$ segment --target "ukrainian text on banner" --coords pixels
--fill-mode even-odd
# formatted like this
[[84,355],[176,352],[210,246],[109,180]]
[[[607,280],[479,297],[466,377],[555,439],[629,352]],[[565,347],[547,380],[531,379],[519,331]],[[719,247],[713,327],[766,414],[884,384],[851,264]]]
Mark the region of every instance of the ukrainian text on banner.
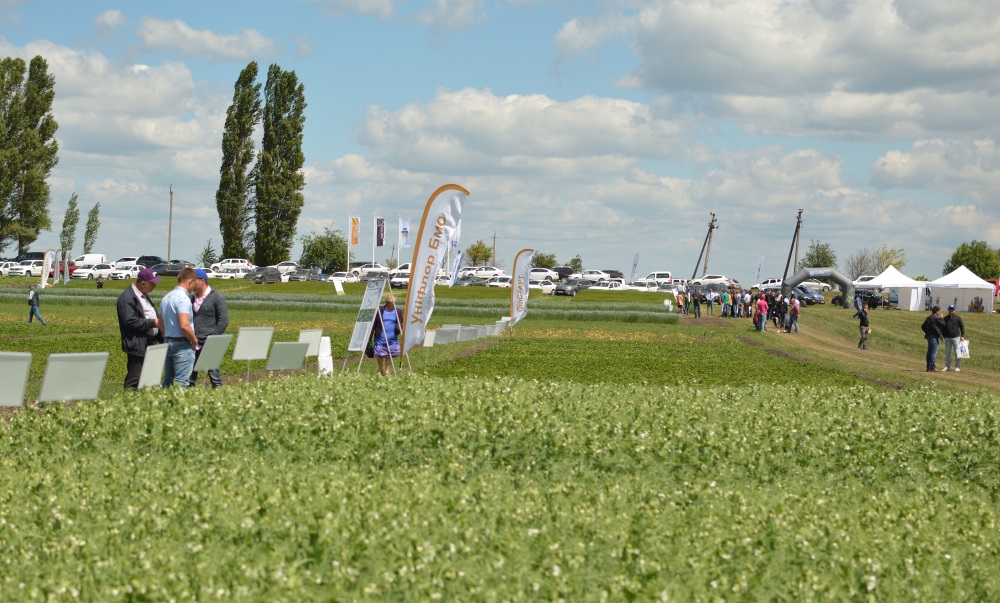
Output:
[[529,282],[531,266],[534,250],[530,249],[522,249],[515,258],[511,282],[511,297],[510,316],[514,324],[524,317],[527,311],[527,304],[529,292]]
[[448,244],[453,238],[455,230],[461,218],[462,205],[470,193],[458,184],[447,184],[436,190],[427,201],[415,242],[406,303],[406,310],[402,335],[402,350],[404,354],[410,349],[422,343],[434,306],[434,283],[445,256]]
[[411,219],[408,217],[399,217],[399,226],[398,249],[400,250],[410,248],[410,227]]
[[379,306],[386,281],[382,279],[367,281],[359,312],[348,347],[348,352],[357,352],[364,351],[371,334],[374,323],[375,316]]
[[385,221],[384,217],[375,217],[374,227],[375,229],[375,247],[383,247],[385,239]]
[[359,245],[359,236],[360,216],[350,216],[350,246],[353,247]]

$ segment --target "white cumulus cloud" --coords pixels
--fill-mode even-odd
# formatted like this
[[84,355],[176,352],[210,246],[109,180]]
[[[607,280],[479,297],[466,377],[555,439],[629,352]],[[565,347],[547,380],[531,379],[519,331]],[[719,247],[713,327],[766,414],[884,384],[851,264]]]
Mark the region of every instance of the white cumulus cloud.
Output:
[[143,17],[137,29],[137,33],[144,49],[174,51],[190,57],[205,59],[247,60],[276,54],[278,49],[276,41],[254,30],[244,29],[240,35],[223,34],[207,30],[197,30],[180,20],[166,20],[149,17]]

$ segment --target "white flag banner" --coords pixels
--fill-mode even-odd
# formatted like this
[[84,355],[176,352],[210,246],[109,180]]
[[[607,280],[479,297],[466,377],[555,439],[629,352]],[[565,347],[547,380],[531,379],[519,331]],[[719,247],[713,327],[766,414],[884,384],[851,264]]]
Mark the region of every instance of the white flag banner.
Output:
[[435,280],[442,265],[448,245],[452,241],[461,218],[462,205],[470,193],[460,185],[450,184],[441,187],[431,195],[425,207],[414,246],[406,304],[406,310],[402,336],[402,354],[423,343],[427,325],[432,315],[435,299],[434,288]]
[[515,258],[511,282],[511,302],[510,311],[511,323],[515,324],[526,315],[529,292],[529,283],[531,264],[534,253],[534,249],[522,249]]
[[459,219],[456,227],[451,237],[449,242],[452,249],[458,249],[460,243],[461,233],[461,219]]
[[460,269],[464,258],[464,254],[460,249],[456,254],[452,264],[452,270],[450,279],[449,284],[449,288],[453,287],[458,278]]
[[638,251],[634,255],[631,272],[630,274],[629,283],[632,283],[635,279],[639,262],[640,255]]
[[763,264],[766,256],[762,256],[758,261],[756,269],[755,277],[753,283],[759,283]]
[[399,217],[399,229],[398,248],[400,251],[411,247],[410,240],[410,225],[411,219],[408,217]]

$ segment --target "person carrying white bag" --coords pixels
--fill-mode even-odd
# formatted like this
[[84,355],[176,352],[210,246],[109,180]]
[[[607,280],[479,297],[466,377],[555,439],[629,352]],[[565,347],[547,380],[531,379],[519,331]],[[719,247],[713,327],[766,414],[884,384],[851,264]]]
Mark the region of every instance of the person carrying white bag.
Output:
[[[964,323],[956,311],[956,308],[954,304],[948,306],[948,313],[944,320],[945,327],[943,333],[945,341],[945,368],[941,371],[949,371],[951,363],[952,349],[955,353],[955,372],[960,372],[961,358],[968,358],[968,343],[965,339]],[[964,356],[962,350],[963,345],[965,349]]]

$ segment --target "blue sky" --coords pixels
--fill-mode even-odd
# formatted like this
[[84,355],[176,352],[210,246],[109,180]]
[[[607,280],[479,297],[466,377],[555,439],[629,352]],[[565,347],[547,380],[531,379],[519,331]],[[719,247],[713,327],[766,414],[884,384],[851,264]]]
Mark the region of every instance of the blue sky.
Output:
[[[456,182],[472,191],[464,212],[462,245],[496,239],[498,264],[508,269],[520,248],[554,253],[562,263],[579,254],[588,268],[630,269],[634,252],[640,252],[639,273],[665,269],[690,277],[713,211],[718,218],[708,268],[751,283],[758,258],[765,257],[762,279],[782,272],[799,208],[803,209],[803,248],[812,239],[831,244],[843,267],[851,254],[884,244],[906,251],[905,274],[935,277],[958,244],[975,239],[1000,246],[1000,162],[995,115],[1000,114],[1000,4],[994,1],[776,0],[597,1],[541,0],[291,0],[285,3],[227,2],[119,3],[0,0],[0,56],[45,56],[56,79],[55,117],[59,121],[60,163],[51,177],[53,231],[43,233],[35,248],[56,247],[68,198],[76,191],[83,213],[100,201],[102,226],[96,250],[111,256],[166,253],[168,188],[175,190],[172,256],[193,258],[209,239],[221,246],[215,204],[223,123],[236,77],[250,60],[295,71],[306,88],[306,203],[297,229],[300,236],[329,226],[345,231],[347,215],[419,218],[427,198],[441,184]],[[355,254],[371,258],[371,234],[366,228]],[[389,255],[389,247],[375,251],[380,262]]]

